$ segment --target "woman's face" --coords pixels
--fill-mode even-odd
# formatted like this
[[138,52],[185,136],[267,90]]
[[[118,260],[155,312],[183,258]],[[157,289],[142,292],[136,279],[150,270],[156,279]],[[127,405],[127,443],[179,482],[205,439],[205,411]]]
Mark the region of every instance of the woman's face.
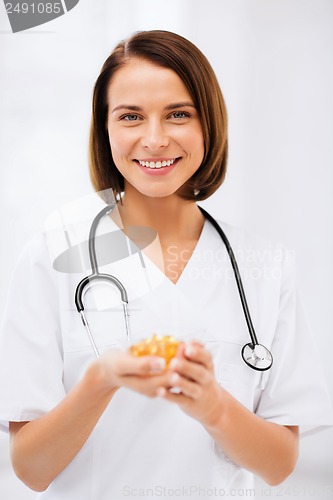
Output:
[[113,160],[125,181],[125,190],[130,185],[145,196],[154,197],[163,197],[172,195],[195,173],[203,160],[204,146],[202,127],[192,99],[183,82],[173,70],[161,67],[143,59],[135,58],[128,61],[125,66],[118,70],[111,80],[108,91],[108,131]]

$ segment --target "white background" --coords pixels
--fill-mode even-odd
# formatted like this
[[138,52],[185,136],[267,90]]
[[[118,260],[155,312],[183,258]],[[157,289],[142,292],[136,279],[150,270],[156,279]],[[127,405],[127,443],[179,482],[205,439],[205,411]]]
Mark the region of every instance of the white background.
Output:
[[[177,32],[193,41],[208,57],[217,73],[228,107],[230,126],[230,153],[227,179],[217,194],[202,204],[217,218],[249,229],[283,243],[296,253],[299,288],[320,350],[322,363],[333,395],[333,375],[331,359],[333,344],[331,313],[333,301],[333,213],[332,209],[333,185],[333,1],[327,0],[80,0],[79,4],[67,14],[45,25],[12,35],[3,3],[0,4],[0,184],[1,248],[0,314],[3,307],[11,271],[24,242],[40,229],[51,210],[61,204],[91,191],[87,167],[87,147],[92,87],[102,64],[117,41],[140,29],[165,29]],[[281,487],[269,488],[258,482],[258,496],[332,499],[333,430],[327,430],[302,440],[300,458],[296,472]],[[0,435],[0,500],[32,499],[36,496],[19,483],[10,470],[7,436]]]

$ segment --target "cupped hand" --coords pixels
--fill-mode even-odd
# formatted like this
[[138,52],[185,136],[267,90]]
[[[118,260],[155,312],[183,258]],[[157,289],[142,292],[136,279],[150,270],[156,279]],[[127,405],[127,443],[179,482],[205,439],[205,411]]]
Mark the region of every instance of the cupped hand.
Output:
[[100,358],[95,362],[99,368],[101,376],[101,382],[111,390],[116,390],[123,386],[150,397],[156,397],[159,387],[166,387],[168,383],[168,374],[165,368],[165,360],[159,357],[153,356],[136,357],[127,352],[119,350],[111,350],[102,354]]
[[[178,350],[177,355],[171,362],[168,372],[168,387],[162,386],[158,389],[158,395],[168,401],[178,404],[183,411],[200,422],[204,425],[212,425],[219,417],[223,409],[223,396],[224,390],[218,383],[215,378],[213,362],[211,355],[207,349],[199,342],[193,341],[189,343],[181,345]],[[171,391],[176,388],[177,393]]]

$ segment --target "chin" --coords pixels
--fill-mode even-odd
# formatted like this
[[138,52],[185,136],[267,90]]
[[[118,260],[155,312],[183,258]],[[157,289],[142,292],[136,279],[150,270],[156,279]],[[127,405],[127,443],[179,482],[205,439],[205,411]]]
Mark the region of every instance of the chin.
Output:
[[157,189],[148,189],[138,190],[141,194],[147,197],[152,198],[164,198],[179,194],[178,193],[178,190],[168,190],[164,187]]

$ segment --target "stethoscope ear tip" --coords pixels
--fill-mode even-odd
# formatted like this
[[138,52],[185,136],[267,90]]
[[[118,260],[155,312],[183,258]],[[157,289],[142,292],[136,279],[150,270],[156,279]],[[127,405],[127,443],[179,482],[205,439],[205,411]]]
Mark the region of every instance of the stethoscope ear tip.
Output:
[[267,370],[271,368],[273,362],[273,358],[271,352],[264,346],[260,344],[256,344],[248,343],[242,349],[241,354],[244,361],[248,366],[254,369],[259,371],[263,371]]

